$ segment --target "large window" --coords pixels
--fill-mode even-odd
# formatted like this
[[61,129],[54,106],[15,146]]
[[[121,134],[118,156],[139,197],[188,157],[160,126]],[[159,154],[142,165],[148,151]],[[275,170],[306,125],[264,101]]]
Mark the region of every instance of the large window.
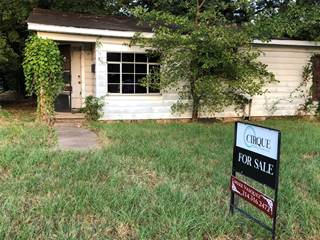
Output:
[[108,93],[136,94],[146,94],[159,93],[159,89],[155,89],[150,86],[145,87],[141,85],[142,80],[150,73],[156,73],[160,71],[159,59],[157,58],[148,57],[146,54],[140,53],[131,53],[107,52],[107,70],[108,74],[107,78],[108,84]]

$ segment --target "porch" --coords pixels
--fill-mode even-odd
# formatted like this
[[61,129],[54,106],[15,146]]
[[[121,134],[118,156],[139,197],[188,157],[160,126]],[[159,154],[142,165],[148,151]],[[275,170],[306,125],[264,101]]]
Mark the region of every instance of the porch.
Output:
[[[58,39],[52,39],[57,42],[63,59],[63,70],[64,88],[61,92],[57,98],[55,102],[55,111],[58,112],[58,118],[62,117],[65,118],[67,117],[74,118],[75,114],[70,114],[73,112],[78,112],[83,105],[86,96],[95,95],[95,44],[86,42],[62,41]],[[61,114],[59,113],[69,113],[69,115]]]

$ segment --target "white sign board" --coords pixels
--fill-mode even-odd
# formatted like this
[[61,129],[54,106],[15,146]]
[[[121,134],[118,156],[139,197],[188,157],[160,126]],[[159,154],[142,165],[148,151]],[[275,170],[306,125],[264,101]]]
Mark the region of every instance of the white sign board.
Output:
[[278,154],[278,149],[279,133],[278,131],[261,127],[247,124],[239,122],[237,126],[236,146],[261,155],[277,160]]

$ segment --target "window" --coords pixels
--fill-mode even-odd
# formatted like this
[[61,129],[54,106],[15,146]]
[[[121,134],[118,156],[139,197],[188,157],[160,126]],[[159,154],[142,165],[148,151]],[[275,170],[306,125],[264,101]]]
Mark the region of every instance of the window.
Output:
[[140,84],[146,76],[151,73],[159,73],[160,69],[159,59],[154,57],[149,58],[146,54],[140,53],[127,53],[107,52],[107,69],[108,93],[136,94],[140,94],[159,93],[159,89],[155,89],[150,86],[145,87]]

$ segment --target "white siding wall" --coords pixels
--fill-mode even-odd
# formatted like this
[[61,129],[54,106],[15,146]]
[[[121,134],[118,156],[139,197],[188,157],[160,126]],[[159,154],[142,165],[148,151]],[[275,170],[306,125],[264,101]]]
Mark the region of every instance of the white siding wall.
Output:
[[96,85],[95,77],[95,73],[92,72],[91,69],[92,64],[95,64],[95,45],[93,44],[85,44],[84,47],[84,63],[85,83],[85,96],[95,95]]
[[[314,53],[319,52],[319,48],[278,46],[261,46],[260,48],[263,52],[259,60],[268,65],[268,70],[274,73],[276,78],[279,82],[266,87],[267,93],[261,96],[254,97],[253,101],[252,114],[255,116],[285,116],[296,115],[299,105],[304,103],[305,99],[299,98],[297,93],[293,94],[297,97],[290,98],[290,93],[294,92],[295,90],[300,84],[302,80],[303,69],[306,65]],[[275,111],[267,111],[275,102],[279,102],[275,106]]]
[[[268,69],[274,73],[279,82],[266,87],[267,93],[262,96],[255,96],[253,100],[252,112],[252,116],[274,116],[295,115],[299,105],[305,101],[300,98],[296,98],[289,100],[289,95],[301,83],[303,68],[307,63],[314,52],[319,51],[319,48],[305,47],[296,47],[264,45],[257,45],[263,52],[259,60],[268,65]],[[136,47],[130,48],[122,43],[129,43],[121,39],[112,39],[103,39],[101,43],[96,46],[96,96],[105,96],[105,103],[103,120],[120,120],[143,119],[166,119],[187,118],[191,118],[191,113],[179,114],[175,114],[171,112],[171,106],[175,103],[178,98],[177,94],[173,92],[168,92],[157,95],[107,95],[107,84],[106,51],[142,52],[145,50]],[[216,117],[234,117],[238,116],[232,108],[228,108],[224,112],[215,114]],[[275,102],[279,102],[275,106],[275,111],[271,111],[270,108]],[[212,115],[205,115],[201,117],[212,117]]]

